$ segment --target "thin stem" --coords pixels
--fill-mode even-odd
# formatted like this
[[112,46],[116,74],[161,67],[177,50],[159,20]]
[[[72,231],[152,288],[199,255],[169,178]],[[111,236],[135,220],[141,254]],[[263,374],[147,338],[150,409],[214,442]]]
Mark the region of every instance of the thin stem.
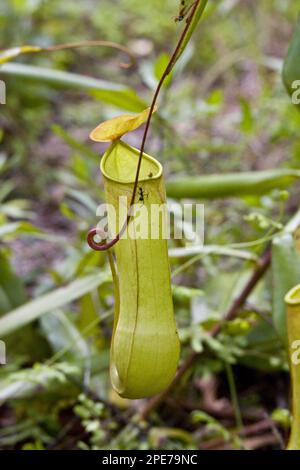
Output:
[[237,428],[239,431],[243,428],[243,424],[241,412],[239,404],[237,391],[234,377],[231,364],[227,362],[224,363],[227,377],[232,404],[234,411],[236,422]]
[[186,25],[180,37],[175,49],[165,70],[158,84],[153,97],[143,136],[136,172],[132,195],[130,203],[130,206],[125,223],[114,239],[108,242],[102,242],[98,243],[94,241],[94,238],[97,233],[96,227],[88,232],[87,241],[91,248],[97,251],[105,251],[113,247],[118,242],[125,231],[129,223],[132,216],[132,211],[137,191],[142,160],[150,126],[153,112],[155,108],[158,97],[165,80],[171,72],[181,51],[181,48],[186,38],[195,16],[200,5],[203,0],[196,0],[190,13],[186,21]]
[[176,269],[172,272],[171,277],[172,279],[177,276],[181,273],[186,270],[195,263],[200,260],[206,256],[207,256],[207,253],[202,253],[195,256],[189,260],[182,264]]
[[134,55],[131,50],[124,46],[117,43],[111,41],[97,40],[90,40],[88,41],[83,41],[56,45],[41,49],[41,52],[45,51],[46,52],[55,52],[55,51],[71,49],[86,47],[95,47],[100,46],[113,48],[118,50],[128,55],[131,61],[129,64],[125,63],[120,63],[120,67],[127,68],[134,66],[136,63],[136,59]]

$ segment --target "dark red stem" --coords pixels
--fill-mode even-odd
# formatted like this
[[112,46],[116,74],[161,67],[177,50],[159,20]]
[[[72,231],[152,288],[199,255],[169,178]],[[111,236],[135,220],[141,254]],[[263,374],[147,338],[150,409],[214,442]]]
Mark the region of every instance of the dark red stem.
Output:
[[181,47],[189,30],[190,26],[199,5],[202,0],[197,0],[195,3],[187,20],[186,25],[180,37],[176,47],[164,72],[158,84],[151,103],[149,115],[146,123],[141,146],[137,167],[133,190],[128,214],[124,225],[121,230],[114,239],[108,242],[103,241],[99,243],[95,242],[94,238],[97,233],[96,227],[90,230],[87,236],[87,242],[91,248],[97,251],[105,251],[113,247],[120,239],[127,227],[131,218],[131,209],[134,203],[136,195],[138,184],[140,171],[143,155],[153,113],[160,91],[165,80],[172,70]]

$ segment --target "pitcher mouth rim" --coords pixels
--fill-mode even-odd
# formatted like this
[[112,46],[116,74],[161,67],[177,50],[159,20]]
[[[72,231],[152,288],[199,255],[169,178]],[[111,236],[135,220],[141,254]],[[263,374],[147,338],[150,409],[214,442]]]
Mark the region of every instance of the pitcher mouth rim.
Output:
[[[100,168],[101,172],[105,177],[111,181],[116,182],[120,184],[134,184],[135,180],[135,176],[129,180],[124,180],[119,178],[115,178],[108,174],[105,168],[106,162],[116,145],[120,145],[127,149],[131,151],[131,153],[137,157],[137,161],[138,163],[138,158],[140,154],[140,150],[133,147],[121,140],[118,140],[111,144],[104,154],[101,160],[100,164]],[[151,177],[147,177],[139,178],[138,182],[153,181],[158,179],[162,176],[163,170],[162,166],[159,161],[144,152],[143,155],[143,159],[150,161],[155,164],[157,168],[157,172],[153,175]]]

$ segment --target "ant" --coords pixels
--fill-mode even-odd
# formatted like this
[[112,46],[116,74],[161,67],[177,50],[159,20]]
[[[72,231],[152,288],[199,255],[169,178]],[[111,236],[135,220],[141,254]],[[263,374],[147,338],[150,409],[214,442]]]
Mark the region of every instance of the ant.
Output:
[[[175,20],[176,23],[179,22],[183,21],[184,19],[188,14],[194,5],[195,4],[195,0],[192,4],[188,5],[186,2],[186,0],[181,0],[180,3],[180,8],[178,16],[176,16],[174,20]],[[188,17],[187,20],[188,22]]]
[[143,204],[145,202],[145,198],[148,197],[148,193],[141,187],[139,187],[138,190],[138,195],[139,197],[138,202],[141,202]]

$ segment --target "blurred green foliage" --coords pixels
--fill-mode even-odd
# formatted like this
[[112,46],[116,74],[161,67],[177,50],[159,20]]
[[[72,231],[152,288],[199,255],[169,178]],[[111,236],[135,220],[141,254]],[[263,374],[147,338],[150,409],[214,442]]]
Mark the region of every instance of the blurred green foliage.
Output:
[[[0,339],[7,341],[7,365],[0,368],[0,447],[32,449],[57,448],[141,448],[192,449],[212,445],[220,439],[235,448],[244,448],[249,444],[238,435],[239,415],[246,424],[267,415],[283,416],[288,405],[288,370],[285,346],[272,322],[272,286],[269,274],[261,281],[236,319],[225,325],[217,338],[211,338],[207,331],[220,320],[242,287],[254,265],[255,259],[292,216],[299,204],[299,183],[288,188],[288,199],[277,188],[268,193],[205,202],[206,244],[233,249],[230,256],[222,256],[219,251],[171,258],[176,316],[183,348],[183,360],[193,350],[202,354],[163,407],[153,414],[146,423],[136,420],[137,405],[121,399],[111,390],[108,377],[108,361],[113,312],[113,291],[105,254],[91,252],[85,241],[87,230],[96,222],[95,209],[103,200],[98,157],[105,148],[88,141],[89,133],[100,121],[148,103],[182,26],[175,24],[174,18],[178,13],[178,1],[97,0],[3,0],[0,6],[0,43],[2,49],[25,44],[47,45],[91,39],[113,40],[127,46],[137,54],[137,68],[125,70],[118,66],[122,55],[110,49],[94,48],[20,57],[17,62],[26,66],[43,67],[47,79],[29,77],[41,69],[32,69],[18,76],[14,68],[0,74],[7,84],[7,104],[0,109]],[[298,169],[300,162],[299,128],[300,115],[290,102],[280,78],[282,63],[299,9],[295,1],[260,1],[216,0],[210,2],[203,21],[163,90],[147,149],[164,163],[166,178],[279,168]],[[80,86],[71,87],[50,77],[49,69],[80,75]],[[105,81],[105,87],[96,91],[85,84],[88,76]],[[127,138],[130,143],[139,147],[142,134],[138,131]],[[245,249],[251,256],[246,259],[235,255],[234,249]],[[171,248],[184,248],[181,242],[171,242]],[[279,449],[281,439],[272,446]]]

